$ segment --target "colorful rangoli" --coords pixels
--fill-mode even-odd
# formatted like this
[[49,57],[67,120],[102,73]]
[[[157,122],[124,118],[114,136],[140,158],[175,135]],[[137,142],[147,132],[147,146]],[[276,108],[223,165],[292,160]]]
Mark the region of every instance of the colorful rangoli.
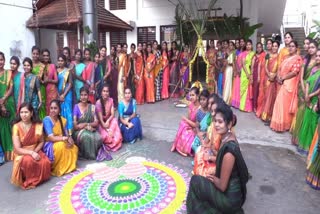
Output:
[[86,214],[93,213],[111,213],[115,214],[140,213],[148,214],[155,213],[179,213],[184,212],[185,206],[183,202],[186,198],[188,182],[188,175],[178,168],[155,161],[147,160],[140,157],[130,157],[119,167],[111,166],[108,162],[90,165],[69,175],[63,177],[63,181],[58,182],[56,186],[52,188],[52,192],[49,196],[48,205],[48,211],[53,214],[64,213],[82,213]]

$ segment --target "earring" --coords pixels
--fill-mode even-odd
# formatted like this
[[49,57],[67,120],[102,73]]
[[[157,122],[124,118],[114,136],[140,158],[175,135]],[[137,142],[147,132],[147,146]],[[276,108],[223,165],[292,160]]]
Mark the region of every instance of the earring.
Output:
[[230,134],[231,130],[231,129],[229,129],[228,131]]

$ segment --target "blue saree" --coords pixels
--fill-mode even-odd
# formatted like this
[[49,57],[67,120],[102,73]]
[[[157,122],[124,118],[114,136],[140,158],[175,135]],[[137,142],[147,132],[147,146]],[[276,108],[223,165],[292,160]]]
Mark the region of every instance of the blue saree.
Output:
[[[76,97],[76,99],[75,103],[80,100],[80,90],[84,85],[85,84],[81,81],[77,79],[75,79],[74,82],[74,89]],[[75,72],[76,76],[80,76],[81,78],[82,74],[82,73],[85,67],[85,64],[84,63],[80,63],[75,66]]]
[[20,83],[21,74],[22,74],[21,72],[17,72],[14,77],[13,80],[13,94],[15,106],[15,108],[17,111],[18,113],[18,102],[20,90],[20,86],[21,82]]
[[1,144],[0,145],[0,165],[1,165],[5,162],[5,158],[3,150]]
[[[200,127],[200,131],[202,132],[206,132],[209,126],[211,121],[209,119],[211,115],[210,112],[203,112],[200,108],[197,113],[196,118],[197,122],[199,122]],[[197,135],[196,135],[194,140],[192,144],[192,150],[193,150],[195,154],[200,147],[201,143],[201,141]]]
[[[64,99],[64,102],[61,102],[61,114],[67,121],[67,129],[69,133],[71,132],[73,128],[72,109],[72,90],[69,90]],[[69,83],[68,81],[70,72],[69,73],[69,69],[66,68],[62,71],[58,72],[58,91],[59,95],[63,94],[67,87],[68,87]]]
[[39,101],[38,92],[40,89],[40,82],[37,76],[36,76],[32,74],[28,74],[25,78],[25,89],[24,102],[31,103],[32,106],[34,110],[35,115],[38,115],[39,109],[38,110],[39,105]]
[[[133,127],[129,129],[126,125],[121,123],[121,120],[119,120],[120,125],[120,129],[123,137],[124,142],[128,142],[133,143],[139,138],[140,139],[142,139],[142,129],[140,120],[137,116],[133,118],[128,122],[134,123],[133,124],[134,126]],[[128,106],[125,105],[123,101],[120,102],[118,107],[119,117],[123,118],[127,118],[131,116],[134,113],[136,113],[136,100],[132,98]]]

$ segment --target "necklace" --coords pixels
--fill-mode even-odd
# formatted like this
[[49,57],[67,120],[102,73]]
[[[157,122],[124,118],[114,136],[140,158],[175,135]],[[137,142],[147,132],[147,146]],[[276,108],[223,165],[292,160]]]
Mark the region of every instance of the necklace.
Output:
[[22,121],[22,126],[25,132],[27,132],[31,127],[32,123],[27,124],[23,122]]
[[228,140],[231,135],[229,132],[221,141],[223,143],[224,143]]

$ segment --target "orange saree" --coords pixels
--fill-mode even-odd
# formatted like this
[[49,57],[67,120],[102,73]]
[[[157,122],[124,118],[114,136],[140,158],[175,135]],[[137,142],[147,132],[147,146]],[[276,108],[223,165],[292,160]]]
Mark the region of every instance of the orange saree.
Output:
[[163,51],[162,56],[162,63],[163,75],[163,79],[161,93],[161,97],[162,99],[166,99],[169,98],[169,87],[170,77],[169,62],[168,55],[166,51]]
[[[50,161],[44,153],[40,150],[38,153],[41,158],[39,161],[34,160],[31,155],[19,155],[15,153],[14,154],[13,170],[12,172],[11,183],[24,189],[28,189],[35,188],[39,184],[49,179],[51,174],[51,165]],[[30,151],[35,149],[43,140],[43,128],[42,124],[33,124],[27,133],[23,128],[21,121],[13,126],[12,135],[19,137],[21,144],[22,148]]]
[[135,86],[136,90],[135,94],[135,98],[138,105],[144,104],[145,100],[144,94],[145,88],[144,90],[145,86],[143,75],[144,66],[143,65],[143,57],[142,53],[138,53],[137,51],[136,55],[135,66],[136,73],[135,80]]
[[209,49],[206,54],[206,56],[208,60],[210,65],[209,64],[208,79],[208,89],[210,93],[215,93],[216,91],[216,86],[215,73],[216,61],[215,63],[216,57],[216,50],[214,49]]
[[278,132],[283,132],[289,130],[291,126],[292,120],[297,110],[298,104],[298,95],[297,97],[298,89],[299,75],[298,75],[302,63],[302,59],[299,55],[295,55],[289,57],[282,62],[278,70],[278,77],[284,78],[283,77],[290,73],[294,73],[297,75],[289,79],[284,80],[282,84],[280,85],[278,93],[275,102],[271,121],[270,128]]
[[146,60],[144,73],[144,77],[146,88],[146,102],[149,103],[154,103],[155,101],[155,83],[154,85],[155,80],[154,67],[155,60],[156,58],[154,54],[150,53]]

